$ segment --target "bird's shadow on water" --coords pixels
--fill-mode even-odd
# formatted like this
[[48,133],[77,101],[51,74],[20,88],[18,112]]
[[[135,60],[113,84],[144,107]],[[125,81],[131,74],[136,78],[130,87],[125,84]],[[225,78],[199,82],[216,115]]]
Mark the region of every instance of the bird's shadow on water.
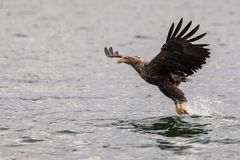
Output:
[[204,128],[209,124],[202,124],[194,122],[189,122],[182,120],[184,119],[178,116],[169,116],[171,117],[153,118],[149,118],[134,122],[129,123],[136,129],[134,130],[140,132],[144,133],[155,134],[161,135],[167,137],[194,137],[203,134],[207,134],[210,130]]
[[[123,129],[130,129],[130,128],[135,132],[139,132],[145,134],[156,134],[161,135],[167,137],[193,137],[204,134],[208,134],[211,130],[204,128],[209,125],[211,125],[208,123],[202,124],[195,122],[187,122],[183,117],[175,116],[171,116],[167,117],[154,117],[137,120],[120,121],[114,124],[117,126]],[[200,117],[196,116],[191,116],[190,120],[191,119],[197,119]]]
[[[182,154],[183,151],[193,147],[188,142],[189,139],[193,139],[202,135],[205,135],[212,131],[207,126],[212,124],[207,123],[203,123],[203,124],[199,122],[198,121],[200,117],[198,116],[189,116],[185,117],[175,116],[170,116],[166,117],[153,117],[137,120],[132,120],[120,121],[114,124],[116,126],[121,129],[129,129],[133,132],[137,132],[142,134],[159,135],[153,139],[156,140],[157,144],[150,146],[148,145],[139,147],[157,147],[161,149],[162,150],[166,150],[173,151],[178,154]],[[183,143],[179,143],[175,138],[180,138]]]

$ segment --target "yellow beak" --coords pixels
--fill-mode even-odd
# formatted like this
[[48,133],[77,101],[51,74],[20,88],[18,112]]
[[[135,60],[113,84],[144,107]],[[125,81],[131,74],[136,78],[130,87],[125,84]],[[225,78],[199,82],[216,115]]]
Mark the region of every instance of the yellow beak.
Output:
[[117,60],[117,64],[120,64],[125,62],[126,61],[122,58],[121,58]]

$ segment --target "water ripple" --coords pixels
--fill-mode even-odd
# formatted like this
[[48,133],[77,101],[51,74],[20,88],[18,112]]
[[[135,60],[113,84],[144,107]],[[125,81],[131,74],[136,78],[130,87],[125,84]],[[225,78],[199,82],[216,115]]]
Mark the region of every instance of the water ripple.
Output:
[[21,142],[28,143],[35,143],[45,141],[41,139],[36,139],[29,137],[22,137],[22,138]]
[[167,137],[192,137],[197,136],[203,134],[207,134],[212,130],[204,128],[210,124],[202,124],[194,122],[188,122],[183,120],[183,118],[176,116],[169,116],[171,117],[150,118],[138,120],[128,121],[122,121],[115,125],[118,125],[123,128],[131,128],[134,130],[133,131],[142,133],[147,134],[156,134],[161,135]]
[[58,131],[54,133],[61,134],[65,134],[72,135],[79,134],[81,133],[69,130],[60,130],[62,131]]

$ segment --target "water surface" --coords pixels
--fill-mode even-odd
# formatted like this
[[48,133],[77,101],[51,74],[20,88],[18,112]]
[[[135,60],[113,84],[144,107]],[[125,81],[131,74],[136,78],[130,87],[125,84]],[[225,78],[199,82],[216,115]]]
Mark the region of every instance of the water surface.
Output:
[[[33,159],[104,160],[136,160],[179,159],[194,160],[208,159],[221,160],[228,159],[235,160],[240,159],[239,149],[240,145],[240,92],[239,55],[240,45],[239,36],[240,20],[239,1],[235,0],[226,2],[222,0],[200,1],[167,1],[127,0],[117,1],[103,0],[73,1],[61,0],[44,1],[14,0],[0,0],[0,7],[0,134],[1,138],[0,147],[0,159],[8,160]],[[207,36],[201,42],[210,44],[212,55],[201,71],[191,77],[191,81],[181,86],[189,99],[190,116],[180,116],[176,115],[173,103],[159,92],[158,88],[147,84],[127,65],[117,65],[115,61],[105,57],[102,47],[111,45],[115,49],[125,53],[132,53],[150,59],[156,55],[163,44],[169,27],[172,21],[177,21],[183,16],[185,24],[191,19],[195,25],[201,24],[200,32],[207,32]]]

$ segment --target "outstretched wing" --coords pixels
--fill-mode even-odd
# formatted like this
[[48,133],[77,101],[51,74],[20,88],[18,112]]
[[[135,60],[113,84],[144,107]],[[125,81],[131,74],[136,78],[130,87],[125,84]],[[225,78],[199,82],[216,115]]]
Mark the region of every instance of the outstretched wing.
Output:
[[104,48],[104,51],[106,56],[110,58],[120,58],[123,56],[118,54],[120,53],[117,51],[113,52],[112,46],[111,48],[110,46],[108,50],[105,46]]
[[174,22],[171,26],[167,36],[166,43],[162,46],[161,51],[157,56],[150,61],[148,65],[150,69],[156,72],[167,71],[168,71],[175,74],[183,76],[187,76],[191,75],[199,69],[201,69],[203,64],[206,64],[205,60],[210,57],[210,53],[208,48],[204,48],[209,45],[207,44],[193,44],[191,43],[200,39],[206,35],[206,33],[201,34],[193,38],[192,37],[197,31],[199,29],[199,25],[197,25],[194,29],[187,33],[190,27],[192,22],[191,21],[181,30],[183,19],[181,19],[178,24],[174,31]]

